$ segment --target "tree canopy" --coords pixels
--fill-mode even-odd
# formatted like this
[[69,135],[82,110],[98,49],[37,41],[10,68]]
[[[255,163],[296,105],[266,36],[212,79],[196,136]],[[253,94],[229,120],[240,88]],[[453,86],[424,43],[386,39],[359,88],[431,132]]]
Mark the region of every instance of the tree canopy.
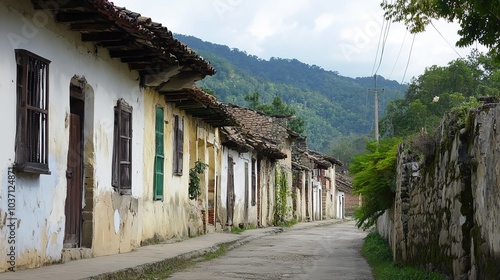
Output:
[[432,66],[426,69],[424,73],[410,83],[404,99],[397,99],[389,103],[386,109],[386,114],[380,121],[381,134],[388,136],[407,136],[420,131],[431,131],[438,123],[446,113],[456,108],[478,106],[476,98],[480,96],[487,96],[500,97],[500,67],[494,63],[491,56],[473,52],[468,58],[454,60],[444,67]]
[[353,186],[354,193],[362,195],[363,199],[362,205],[356,210],[355,215],[357,221],[356,225],[365,229],[370,227],[376,222],[377,218],[383,214],[386,209],[390,208],[394,199],[394,195],[396,188],[396,156],[398,147],[401,142],[401,138],[385,138],[380,140],[379,145],[374,141],[367,143],[366,148],[368,152],[364,154],[356,156],[350,166],[351,175],[354,175]]
[[263,112],[270,115],[293,116],[293,119],[288,122],[289,128],[296,133],[303,134],[305,130],[305,122],[303,118],[295,116],[296,112],[294,108],[286,104],[282,101],[280,97],[276,96],[271,104],[262,103],[260,99],[260,94],[256,92],[245,95],[245,99],[248,103],[249,108],[259,111]]
[[404,23],[412,33],[416,33],[424,31],[427,25],[431,23],[432,19],[444,19],[448,21],[457,21],[460,25],[460,29],[457,33],[461,36],[456,45],[462,47],[470,45],[477,41],[490,49],[490,53],[496,61],[500,61],[500,6],[497,1],[485,0],[401,0],[389,1],[383,0],[381,5],[385,12],[386,18],[398,22]]

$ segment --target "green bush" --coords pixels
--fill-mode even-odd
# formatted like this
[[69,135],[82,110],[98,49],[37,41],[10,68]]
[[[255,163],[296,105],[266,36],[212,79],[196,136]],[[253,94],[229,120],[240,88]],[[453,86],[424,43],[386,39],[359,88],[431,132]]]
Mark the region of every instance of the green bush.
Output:
[[396,156],[398,147],[401,142],[401,138],[386,138],[381,140],[378,145],[375,141],[367,143],[367,153],[355,157],[350,166],[350,171],[353,176],[353,187],[354,193],[362,195],[362,204],[356,211],[354,215],[357,221],[356,225],[365,229],[373,225],[379,216],[383,214],[386,209],[390,208],[393,202],[396,185]]

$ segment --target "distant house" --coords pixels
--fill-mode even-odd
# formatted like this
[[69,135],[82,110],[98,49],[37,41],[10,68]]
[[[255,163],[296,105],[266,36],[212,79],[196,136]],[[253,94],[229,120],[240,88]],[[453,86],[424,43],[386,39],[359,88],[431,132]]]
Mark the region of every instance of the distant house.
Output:
[[[338,200],[343,199],[345,211],[337,216],[342,217],[353,217],[356,210],[360,207],[361,203],[361,196],[354,193],[352,189],[352,179],[346,175],[342,173],[336,172],[336,181],[339,191],[339,195]],[[344,197],[339,197],[341,193]]]
[[[0,148],[1,196],[0,212],[5,218],[8,212],[17,225],[11,230],[6,227],[0,228],[0,250],[5,252],[13,246],[6,237],[11,236],[15,242],[15,268],[28,268],[78,257],[90,257],[129,251],[149,240],[201,232],[213,199],[209,191],[217,175],[217,127],[229,124],[223,110],[205,94],[191,88],[196,80],[215,73],[211,65],[174,38],[169,30],[141,15],[115,6],[106,0],[90,1],[19,1],[7,0],[1,2],[0,49],[0,87],[2,91],[0,106],[4,119],[4,139]],[[189,170],[198,159],[212,166],[202,176],[202,197],[194,202],[188,198]],[[5,253],[0,258],[0,272],[11,268]]]
[[[226,108],[239,124],[241,128],[228,130],[226,134],[228,141],[224,144],[223,165],[223,175],[226,171],[234,176],[222,176],[222,193],[226,190],[229,198],[225,204],[222,198],[222,202],[227,209],[231,219],[227,219],[226,224],[234,224],[244,222],[254,224],[255,220],[248,220],[247,217],[256,217],[257,226],[268,226],[273,224],[276,218],[277,188],[276,184],[277,176],[284,176],[286,183],[286,200],[281,202],[291,208],[292,203],[290,192],[292,183],[291,162],[291,145],[294,136],[287,130],[287,118],[272,116],[250,109],[230,104]],[[282,218],[291,219],[292,215],[287,211],[287,216]],[[256,198],[249,203],[249,197],[253,197],[255,191]],[[251,179],[248,184],[245,176]],[[231,198],[234,186],[234,198]],[[250,211],[245,205],[251,205]],[[231,168],[236,168],[232,173]],[[237,139],[241,139],[239,145]],[[240,149],[247,152],[242,153]]]
[[306,221],[328,219],[337,217],[337,212],[344,208],[339,208],[337,199],[338,193],[336,182],[335,170],[336,166],[342,166],[341,162],[334,158],[321,153],[307,149],[307,138],[303,137],[297,137],[292,148],[294,182],[293,184],[294,188],[293,203],[294,215],[298,221]]

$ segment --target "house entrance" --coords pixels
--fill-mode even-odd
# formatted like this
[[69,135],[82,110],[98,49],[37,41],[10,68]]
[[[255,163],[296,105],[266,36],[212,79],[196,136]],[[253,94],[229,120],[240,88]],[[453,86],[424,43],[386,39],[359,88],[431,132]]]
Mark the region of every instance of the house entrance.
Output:
[[83,185],[83,141],[84,101],[84,95],[81,89],[71,85],[70,92],[69,142],[67,158],[67,168],[66,172],[67,186],[67,193],[65,205],[65,212],[66,218],[64,244],[64,248],[75,248],[80,247],[81,241],[82,213]]

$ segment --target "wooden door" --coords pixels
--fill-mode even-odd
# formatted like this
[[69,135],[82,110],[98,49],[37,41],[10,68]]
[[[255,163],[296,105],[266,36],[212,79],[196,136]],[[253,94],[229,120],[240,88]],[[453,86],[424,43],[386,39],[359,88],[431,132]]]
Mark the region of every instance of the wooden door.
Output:
[[257,223],[260,228],[262,225],[261,213],[262,209],[261,194],[261,161],[260,158],[257,162],[257,200]]
[[234,186],[234,162],[232,157],[228,157],[228,169],[227,190],[227,218],[226,225],[231,226],[233,225],[234,203],[235,199]]
[[244,215],[245,223],[248,223],[249,215],[249,198],[250,200],[249,194],[250,190],[249,189],[249,166],[248,162],[245,162],[245,187],[244,206]]
[[64,247],[74,248],[80,246],[80,240],[81,224],[82,220],[81,216],[82,204],[82,159],[81,154],[82,150],[81,141],[81,119],[79,115],[75,114],[71,114],[70,121],[70,135],[68,153],[68,159],[66,175],[67,181],[67,194],[65,208],[66,222],[65,230]]

